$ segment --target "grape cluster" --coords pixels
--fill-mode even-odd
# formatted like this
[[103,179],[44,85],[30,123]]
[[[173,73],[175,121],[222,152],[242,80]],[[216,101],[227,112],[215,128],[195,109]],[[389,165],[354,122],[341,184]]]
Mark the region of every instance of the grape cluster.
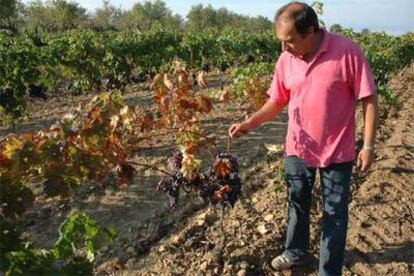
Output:
[[157,190],[161,191],[166,193],[168,198],[168,207],[172,209],[176,208],[178,202],[180,187],[176,181],[175,180],[174,182],[172,178],[167,180],[162,180],[158,183]]
[[182,165],[183,154],[177,150],[170,159],[170,164],[176,173],[167,179],[161,180],[157,186],[157,190],[165,192],[169,198],[168,205],[171,209],[176,208],[178,202],[179,194],[181,189],[187,192],[195,191],[206,204],[213,206],[219,204],[225,204],[229,203],[233,208],[241,193],[241,181],[238,175],[239,169],[237,158],[227,153],[221,153],[217,155],[213,164],[205,173],[199,173],[190,181],[187,180],[180,171]]
[[225,193],[225,199],[233,208],[241,193],[241,188],[242,184],[240,179],[238,175],[239,169],[238,163],[236,157],[230,154],[225,153],[221,153],[216,157],[215,164],[219,162],[225,162],[230,163],[230,170],[225,174],[221,173],[221,174],[217,173],[217,168],[210,168],[210,174],[214,179],[216,186],[218,186],[219,190],[228,185],[231,189]]
[[159,182],[157,188],[158,191],[161,191],[166,193],[168,198],[168,202],[167,206],[172,209],[176,208],[178,203],[179,195],[181,189],[186,190],[188,189],[190,185],[186,178],[179,172],[178,171],[175,175],[167,179],[164,179]]
[[214,192],[213,187],[209,181],[210,179],[208,175],[203,173],[196,176],[190,183],[190,187],[191,187],[197,192],[198,196],[202,199],[205,204],[207,204],[211,203],[211,198]]
[[181,151],[176,151],[170,159],[170,164],[173,170],[177,171],[181,171],[180,170],[182,166],[183,155]]

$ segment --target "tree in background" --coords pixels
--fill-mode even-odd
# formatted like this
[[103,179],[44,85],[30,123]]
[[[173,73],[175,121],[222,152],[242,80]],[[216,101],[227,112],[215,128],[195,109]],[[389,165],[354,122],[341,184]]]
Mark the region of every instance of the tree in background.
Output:
[[154,28],[159,28],[161,27],[169,29],[182,29],[183,21],[181,17],[177,14],[174,15],[172,11],[168,8],[164,2],[160,0],[156,0],[154,1],[146,1],[143,3],[136,3],[133,7],[131,11],[127,11],[123,12],[119,18],[118,25],[120,29],[138,29],[142,31],[148,31]]
[[258,16],[250,19],[249,21],[250,27],[253,32],[262,31],[273,30],[274,24],[274,23],[267,18],[263,16]]
[[121,17],[122,13],[121,9],[116,7],[108,1],[104,0],[103,3],[103,7],[99,8],[96,9],[94,14],[91,20],[92,20],[92,27],[99,30],[115,30],[120,17]]
[[225,28],[226,29],[235,29],[240,30],[244,32],[254,33],[258,33],[268,31],[272,31],[273,29],[273,24],[270,20],[263,16],[251,17],[242,15],[234,14],[233,18]]
[[197,32],[206,30],[208,28],[219,28],[218,20],[216,11],[210,4],[204,7],[202,3],[197,5],[193,6],[187,15],[186,29],[190,32]]
[[319,1],[313,1],[310,5],[315,11],[317,13],[319,21],[319,25],[324,28],[325,28],[326,24],[325,23],[321,18],[323,16],[324,12],[323,8],[324,4],[323,2]]
[[91,28],[99,31],[112,30],[133,30],[148,31],[152,29],[165,29],[177,31],[199,32],[208,29],[213,29],[220,31],[235,30],[254,33],[273,30],[273,23],[264,16],[251,17],[237,14],[224,7],[216,9],[209,5],[200,4],[193,6],[187,16],[187,22],[179,15],[172,12],[163,0],[147,0],[143,2],[138,2],[129,10],[122,10],[114,5],[108,0],[103,0],[102,5],[90,14],[74,0],[33,0],[26,4],[22,4],[17,0],[0,0],[0,28],[5,28],[17,32],[16,30],[54,33],[76,28]]
[[224,8],[214,9],[211,4],[205,6],[202,4],[197,5],[193,6],[187,15],[186,30],[189,32],[199,32],[204,31],[207,29],[214,29],[221,31],[229,29],[252,32],[259,32],[273,29],[273,22],[262,16],[254,17],[239,15]]
[[370,30],[368,28],[364,28],[361,30],[361,34],[366,34],[370,33]]
[[36,0],[27,5],[25,9],[25,13],[26,27],[28,30],[32,30],[48,32],[59,32],[86,26],[88,22],[88,18],[85,9],[75,2],[71,2],[64,0],[50,0],[44,3],[40,0]]
[[331,26],[329,30],[331,31],[329,32],[341,33],[343,29],[341,25],[339,24],[335,24],[331,25]]
[[17,32],[17,26],[20,22],[21,18],[20,12],[22,7],[20,2],[16,0],[0,0],[0,29],[7,29],[12,31],[13,32]]

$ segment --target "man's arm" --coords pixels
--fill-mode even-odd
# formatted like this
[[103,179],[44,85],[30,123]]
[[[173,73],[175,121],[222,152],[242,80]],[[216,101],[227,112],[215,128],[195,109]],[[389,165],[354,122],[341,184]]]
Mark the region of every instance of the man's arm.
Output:
[[357,163],[357,167],[363,172],[367,171],[371,166],[373,162],[374,156],[374,148],[376,132],[378,121],[378,96],[374,95],[362,99],[363,108],[364,126],[364,145],[358,156]]
[[286,106],[274,103],[269,99],[260,109],[243,122],[232,125],[229,129],[229,136],[233,138],[234,137],[239,137],[244,134],[247,134],[251,130],[261,125],[261,124],[270,120],[279,114],[283,109]]

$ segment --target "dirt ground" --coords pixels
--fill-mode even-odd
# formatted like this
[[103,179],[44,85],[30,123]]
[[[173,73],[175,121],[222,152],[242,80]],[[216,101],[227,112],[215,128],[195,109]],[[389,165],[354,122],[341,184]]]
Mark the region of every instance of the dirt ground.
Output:
[[[233,142],[231,150],[238,158],[243,186],[243,196],[233,209],[224,209],[204,208],[200,200],[190,195],[182,195],[177,211],[170,211],[164,205],[167,200],[164,194],[155,192],[155,186],[161,176],[149,170],[138,174],[133,184],[123,190],[116,190],[112,178],[103,183],[88,183],[81,186],[69,200],[51,199],[39,196],[34,207],[27,213],[25,229],[38,246],[51,247],[57,238],[57,228],[67,214],[74,210],[83,210],[104,225],[114,225],[118,235],[114,243],[102,248],[96,260],[96,275],[317,275],[319,238],[319,221],[321,217],[321,201],[319,184],[315,186],[311,222],[311,257],[307,265],[287,272],[277,273],[270,268],[270,261],[283,251],[286,225],[286,189],[283,179],[281,146],[286,132],[287,115],[283,113],[279,118],[266,124],[242,139]],[[354,171],[349,226],[344,271],[344,275],[414,275],[414,126],[413,114],[414,102],[414,66],[410,66],[392,79],[391,86],[398,95],[401,105],[397,112],[391,112],[386,120],[382,120],[377,144],[375,164],[367,174]],[[87,100],[86,95],[73,98],[55,97],[44,103],[39,101],[30,104],[33,121],[17,126],[15,133],[30,132],[47,127],[81,101]],[[235,106],[220,107],[204,122],[207,128],[221,138],[219,145],[224,151],[227,141],[226,134],[228,126],[241,115]],[[142,86],[136,85],[128,88],[125,100],[130,104],[147,104],[151,102],[151,94]],[[135,158],[165,168],[172,149],[155,152],[150,152]],[[360,141],[362,122],[359,114],[358,135]],[[0,128],[0,135],[8,134],[8,130]],[[270,151],[268,145],[277,145]]]

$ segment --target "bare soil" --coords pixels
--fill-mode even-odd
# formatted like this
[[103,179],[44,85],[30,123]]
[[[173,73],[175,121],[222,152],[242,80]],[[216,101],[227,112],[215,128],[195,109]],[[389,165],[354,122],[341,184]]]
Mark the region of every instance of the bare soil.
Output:
[[[179,208],[173,212],[165,208],[166,196],[154,190],[161,175],[147,170],[137,174],[133,184],[123,190],[116,189],[111,178],[104,183],[86,183],[74,191],[75,195],[68,200],[56,198],[48,199],[40,195],[36,200],[35,206],[27,213],[25,229],[39,247],[51,247],[57,238],[57,228],[67,214],[74,210],[83,210],[104,225],[114,225],[118,235],[114,243],[102,248],[96,262],[96,275],[317,275],[319,238],[319,222],[322,214],[320,188],[317,184],[314,190],[315,197],[311,214],[311,258],[305,266],[281,273],[273,271],[269,264],[272,258],[283,252],[286,226],[286,189],[283,178],[281,150],[269,151],[264,145],[282,145],[286,131],[287,114],[283,113],[279,118],[264,125],[247,136],[233,142],[230,152],[238,156],[243,184],[243,196],[233,209],[220,210],[215,208],[206,208],[195,196],[183,195],[180,199]],[[374,165],[367,174],[354,171],[349,226],[344,271],[344,275],[414,275],[414,117],[414,64],[393,78],[391,86],[399,96],[400,106],[381,121]],[[19,133],[30,132],[48,127],[80,101],[87,101],[87,95],[73,98],[55,97],[45,102],[36,101],[30,105],[32,121],[18,126],[14,131]],[[235,104],[217,108],[204,122],[207,129],[218,137],[220,149],[225,150],[227,143],[226,133],[230,124],[241,117],[242,113]],[[151,103],[151,94],[144,86],[134,85],[127,88],[126,101],[131,104],[146,105]],[[172,149],[140,155],[134,158],[165,168]],[[361,137],[362,121],[358,114],[358,137]],[[0,128],[0,135],[6,135],[10,130]],[[209,82],[214,84],[218,80],[213,77]]]

